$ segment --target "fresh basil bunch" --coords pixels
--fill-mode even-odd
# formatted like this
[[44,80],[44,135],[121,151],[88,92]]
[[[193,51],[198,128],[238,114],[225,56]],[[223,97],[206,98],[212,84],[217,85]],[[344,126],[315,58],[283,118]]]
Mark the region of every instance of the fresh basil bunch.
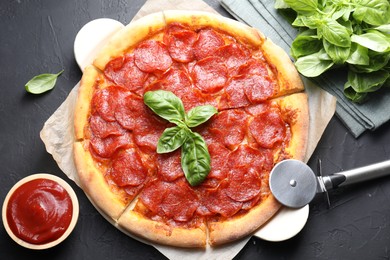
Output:
[[369,92],[373,92],[384,86],[390,86],[390,2],[386,0],[276,0],[275,9],[295,10],[293,19],[289,18],[293,26],[300,27],[300,32],[291,45],[291,53],[298,71],[306,77],[315,77],[332,68],[346,65],[348,69],[348,79],[344,86],[344,94],[351,100],[355,102],[363,102]]
[[210,105],[199,106],[192,109],[186,114],[182,101],[175,95],[171,92],[162,90],[157,90],[144,93],[144,103],[154,112],[161,117],[176,125],[176,126],[165,129],[158,141],[157,148],[157,153],[169,153],[181,147],[181,165],[186,178],[192,186],[199,185],[207,176],[211,169],[210,165],[211,161],[207,146],[202,136],[193,131],[189,128],[195,127],[205,122],[214,115],[218,113],[216,108]]

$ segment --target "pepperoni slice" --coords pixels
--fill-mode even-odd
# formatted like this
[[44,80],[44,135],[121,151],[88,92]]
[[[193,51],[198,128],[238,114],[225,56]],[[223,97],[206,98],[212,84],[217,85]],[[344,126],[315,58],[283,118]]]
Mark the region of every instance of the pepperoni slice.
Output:
[[130,92],[124,88],[117,86],[111,86],[97,91],[92,98],[91,104],[93,113],[96,112],[105,120],[111,122],[115,121],[115,112],[118,105],[122,105],[125,98]]
[[163,74],[157,82],[155,82],[146,88],[147,91],[152,90],[156,90],[161,89],[173,92],[177,96],[181,99],[183,103],[186,110],[189,110],[194,107],[204,104],[204,98],[199,91],[193,88],[191,81],[187,72],[182,68],[171,67],[167,72]]
[[212,56],[217,49],[225,44],[224,40],[221,35],[220,35],[215,31],[211,29],[204,29],[199,31],[197,40],[194,44],[194,53],[197,60],[200,60],[206,57],[211,56]]
[[[214,213],[209,210],[205,205],[201,203],[198,207],[196,211],[196,214],[202,216],[210,216],[214,214]],[[215,187],[210,187],[213,188]]]
[[226,190],[226,194],[232,199],[236,201],[243,202],[250,200],[254,198],[260,194],[261,186],[261,179],[258,173],[254,168],[241,167],[232,168],[229,172],[229,184]]
[[168,182],[162,182],[158,180],[155,180],[145,185],[145,187],[139,197],[140,201],[151,211],[155,214],[156,214],[160,211],[159,210],[163,197],[167,191],[168,186]]
[[170,26],[167,31],[164,35],[164,42],[166,43],[169,52],[173,60],[180,62],[186,63],[192,61],[195,57],[193,49],[193,46],[198,37],[197,33],[193,31],[186,29],[182,26],[175,24]]
[[264,152],[254,148],[247,144],[243,144],[239,146],[238,146],[236,150],[233,151],[230,155],[228,159],[228,163],[227,165],[230,169],[243,167],[244,168],[253,168],[258,170],[261,171],[265,163],[268,159],[268,153],[264,153]]
[[138,151],[133,148],[130,148],[118,154],[113,160],[111,169],[109,171],[110,176],[113,180],[119,187],[128,186],[137,186],[143,184],[147,176],[147,171],[143,164],[139,155]]
[[231,78],[227,84],[225,91],[221,98],[220,109],[245,107],[251,104],[255,104],[260,103],[272,97],[275,91],[275,84],[268,77],[264,77],[259,75],[240,75]]
[[281,143],[284,139],[286,135],[286,126],[280,114],[274,108],[267,113],[263,113],[255,117],[249,125],[249,130],[256,141],[261,147],[268,148],[273,148],[276,144]]
[[252,58],[251,58],[244,64],[239,67],[237,74],[242,75],[246,75],[251,74],[251,75],[255,74],[258,75],[262,75],[266,76],[268,75],[268,71],[265,63],[263,63],[256,59]]
[[168,69],[172,65],[172,60],[169,54],[169,52],[164,44],[158,41],[153,40],[149,40],[141,43],[134,51],[135,59],[135,63],[139,69],[145,72],[164,71]]
[[215,178],[211,178],[207,177],[199,186],[199,187],[210,188],[214,188],[218,187],[221,181],[220,179]]
[[220,91],[225,85],[228,78],[228,71],[226,67],[222,62],[220,58],[215,56],[211,56],[201,60],[196,63],[192,70],[192,77],[194,81],[196,87],[204,93],[214,93]]
[[244,107],[250,105],[250,101],[249,100],[245,94],[244,90],[246,85],[246,77],[244,76],[238,76],[236,77],[232,77],[228,82],[225,88],[225,90],[221,98],[220,107],[224,109],[229,108],[237,108]]
[[225,168],[230,151],[224,146],[218,143],[213,143],[209,145],[208,146],[208,150],[210,155],[211,161],[211,170],[209,173],[207,178],[212,178],[221,179],[219,180],[226,178],[227,174],[227,169]]
[[209,212],[222,215],[224,217],[230,217],[237,213],[242,207],[243,203],[238,201],[233,200],[228,196],[226,192],[226,188],[228,184],[228,181],[222,181],[218,188],[212,189],[205,189],[201,194],[201,206],[199,207],[198,214],[209,215]]
[[148,116],[141,117],[137,120],[138,124],[136,128],[133,130],[135,143],[140,147],[142,151],[151,154],[155,154],[156,152],[157,144],[160,137],[163,132],[169,125],[165,120],[161,119],[154,115],[151,114],[154,112],[149,112]]
[[188,185],[185,180],[179,179],[178,181],[171,183],[157,180],[147,185],[141,194],[140,197],[141,202],[151,211],[155,214],[169,218],[181,222],[185,222],[191,220],[199,204],[198,198],[193,190]]
[[104,138],[110,135],[120,135],[124,132],[123,131],[121,127],[118,123],[114,121],[112,122],[108,122],[102,119],[103,118],[97,113],[90,116],[89,123],[90,129],[93,135],[102,138]]
[[264,101],[272,97],[275,91],[275,85],[271,80],[269,77],[265,77],[260,75],[253,75],[249,77],[247,76],[243,78],[245,86],[244,90],[246,96],[251,103],[254,104]]
[[191,85],[192,85],[191,80],[188,74],[185,70],[186,69],[182,68],[173,67],[166,73],[165,73],[161,79],[163,82],[164,88],[173,92],[175,92],[180,96],[184,97],[184,96],[181,92],[183,89],[185,94],[186,93],[192,88]]
[[199,205],[199,200],[197,196],[194,191],[190,187],[187,181],[182,178],[174,183],[169,183],[169,190],[164,196],[160,206],[162,211],[164,215],[177,221],[184,222],[188,221],[191,219]]
[[142,189],[143,185],[139,185],[137,186],[127,186],[123,187],[123,188],[127,194],[128,194],[133,198],[138,194],[141,189]]
[[[215,140],[219,140],[224,145],[230,149],[233,149],[242,142],[246,134],[247,122],[248,117],[245,111],[237,109],[232,109],[223,111],[214,116],[208,125],[208,134],[213,136],[211,138]],[[210,138],[206,133],[206,137]]]
[[157,172],[161,179],[165,181],[173,181],[179,178],[184,176],[184,174],[181,167],[181,156],[180,158],[181,153],[180,149],[177,149],[177,150],[171,153],[165,154],[159,154],[157,157]]
[[214,128],[213,131],[210,131],[210,127],[209,126],[217,115],[214,115],[212,119],[205,123],[195,128],[195,132],[199,133],[204,139],[207,145],[209,146],[213,144],[213,143],[217,143],[223,146],[224,146],[223,141],[223,135],[221,129]]
[[245,111],[254,116],[261,115],[259,114],[265,113],[271,108],[268,102],[264,102],[255,105],[251,105],[251,106],[245,108]]
[[129,130],[133,130],[137,127],[139,120],[142,116],[146,116],[147,112],[147,110],[146,106],[143,101],[142,97],[133,94],[129,94],[124,100],[122,105],[121,106],[117,106],[115,113],[115,117],[119,124],[124,128]]
[[[253,198],[249,200],[244,202],[242,208],[244,210],[249,210],[258,204],[258,203],[261,199],[262,198],[260,194],[258,195]],[[264,186],[263,184],[262,186]]]
[[124,87],[128,89],[137,93],[142,89],[148,73],[142,71],[135,65],[134,60],[134,55],[127,55],[111,60],[106,66],[104,70],[105,76],[116,84]]
[[172,23],[171,23],[167,26],[166,31],[164,34],[163,38],[164,42],[167,42],[167,38],[166,37],[170,35],[170,34],[175,32],[179,32],[183,30],[190,30],[190,28],[180,23],[174,22]]
[[227,68],[232,72],[236,71],[241,65],[245,64],[248,59],[249,53],[249,51],[243,47],[243,46],[236,43],[232,43],[218,48],[214,54],[214,56],[220,57],[223,61]]
[[123,148],[131,146],[133,142],[132,141],[131,134],[127,132],[123,135],[115,136],[116,135],[111,135],[105,138],[101,138],[93,136],[90,141],[90,146],[97,155],[104,158],[110,158],[115,152],[121,148]]

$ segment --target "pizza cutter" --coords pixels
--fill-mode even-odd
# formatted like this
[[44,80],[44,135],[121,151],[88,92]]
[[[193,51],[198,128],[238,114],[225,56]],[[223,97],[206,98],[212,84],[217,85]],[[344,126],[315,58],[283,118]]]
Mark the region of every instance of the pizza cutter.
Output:
[[271,192],[280,203],[291,208],[300,208],[310,203],[317,193],[325,194],[329,205],[330,205],[328,191],[342,186],[390,175],[390,160],[385,161],[350,170],[338,172],[328,176],[322,176],[321,171],[320,171],[320,176],[316,176],[312,170],[308,165],[301,161],[293,159],[288,159],[277,163],[271,172],[269,181]]

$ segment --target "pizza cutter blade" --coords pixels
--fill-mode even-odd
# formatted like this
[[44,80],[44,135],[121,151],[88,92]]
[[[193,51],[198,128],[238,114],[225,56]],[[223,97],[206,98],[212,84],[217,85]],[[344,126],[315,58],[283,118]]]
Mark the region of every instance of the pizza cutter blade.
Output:
[[303,207],[313,199],[317,190],[317,178],[308,165],[298,160],[289,159],[280,162],[275,166],[271,172],[269,182],[271,191],[277,200],[282,204],[288,207],[297,208]]
[[390,160],[389,160],[350,170],[338,172],[328,176],[316,176],[309,166],[299,160],[289,159],[277,163],[271,172],[269,181],[271,192],[280,203],[288,207],[295,208],[300,208],[310,203],[317,193],[323,193],[327,194],[328,190],[334,189],[340,186],[355,183],[389,175],[390,175]]

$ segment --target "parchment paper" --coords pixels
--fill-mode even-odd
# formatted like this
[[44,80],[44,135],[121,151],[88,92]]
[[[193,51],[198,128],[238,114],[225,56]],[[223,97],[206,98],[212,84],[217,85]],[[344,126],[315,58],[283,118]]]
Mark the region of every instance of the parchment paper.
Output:
[[[72,180],[79,186],[79,182],[73,156],[74,131],[73,124],[74,109],[77,98],[79,83],[72,90],[67,98],[63,103],[45,123],[40,133],[40,136],[45,145],[47,152],[51,154],[61,170]],[[307,162],[314,150],[322,134],[335,111],[336,103],[336,99],[332,96],[307,80],[303,79],[309,98],[310,117],[309,136],[309,142],[305,161]],[[142,242],[150,244],[170,259],[232,259],[243,248],[250,238],[250,236],[233,243],[216,248],[196,249],[185,249],[169,247],[150,243],[141,239]],[[216,11],[200,0],[187,1],[183,0],[148,0],[132,20],[134,20],[151,13],[171,9],[208,11],[216,13]],[[117,228],[116,223],[112,223],[108,217],[103,216]],[[141,240],[128,233],[125,233],[136,239]]]

